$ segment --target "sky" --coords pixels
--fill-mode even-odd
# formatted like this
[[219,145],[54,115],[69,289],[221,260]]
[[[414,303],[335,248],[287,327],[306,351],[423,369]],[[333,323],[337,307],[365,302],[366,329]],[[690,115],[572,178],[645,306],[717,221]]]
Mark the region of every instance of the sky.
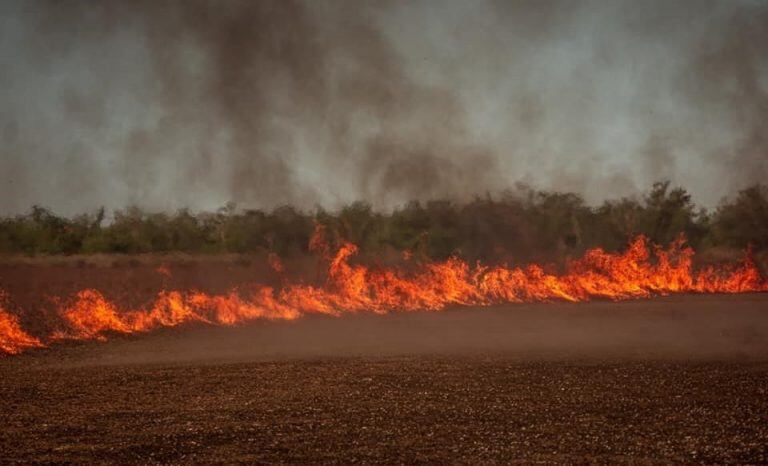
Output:
[[698,204],[709,207],[750,184],[768,179],[768,0],[627,1],[494,1],[490,0],[388,1],[209,0],[62,1],[2,0],[0,8],[0,214],[22,213],[36,203],[68,216],[105,206],[110,209],[134,205],[153,211],[213,210],[231,201],[244,208],[271,208],[288,203],[307,210],[319,206],[331,209],[361,199],[384,211],[414,199],[448,198],[459,201],[527,183],[535,188],[578,192],[591,204],[618,197],[639,195],[655,181],[668,180],[689,190]]

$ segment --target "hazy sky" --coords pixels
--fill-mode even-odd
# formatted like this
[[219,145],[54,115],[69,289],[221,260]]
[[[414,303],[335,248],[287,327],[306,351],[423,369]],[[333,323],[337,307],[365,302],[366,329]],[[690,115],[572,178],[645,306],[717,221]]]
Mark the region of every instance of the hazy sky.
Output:
[[214,209],[231,200],[244,207],[268,207],[288,203],[308,208],[318,204],[331,208],[360,198],[385,209],[412,199],[447,197],[460,199],[526,182],[540,188],[579,191],[591,202],[642,192],[655,180],[669,179],[690,189],[698,202],[710,206],[746,184],[768,180],[768,1],[617,1],[324,1],[62,1],[3,0],[0,9],[0,213],[23,212],[35,203],[69,215],[104,205],[113,208],[134,204],[151,209]]

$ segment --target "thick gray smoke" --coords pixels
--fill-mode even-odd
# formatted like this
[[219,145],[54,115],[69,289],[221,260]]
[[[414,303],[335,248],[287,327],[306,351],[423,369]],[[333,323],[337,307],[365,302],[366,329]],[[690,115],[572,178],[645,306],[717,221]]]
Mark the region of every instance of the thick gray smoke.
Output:
[[520,180],[542,188],[579,191],[592,201],[635,193],[664,177],[689,188],[699,202],[709,206],[742,185],[768,179],[768,3],[759,1],[454,1],[378,2],[334,1],[35,1],[19,0],[0,3],[0,213],[19,212],[40,203],[66,215],[103,205],[114,208],[134,204],[151,209],[213,209],[233,200],[242,206],[267,208],[288,203],[307,208],[318,204],[330,208],[361,198],[385,209],[414,198],[463,197],[501,190]]

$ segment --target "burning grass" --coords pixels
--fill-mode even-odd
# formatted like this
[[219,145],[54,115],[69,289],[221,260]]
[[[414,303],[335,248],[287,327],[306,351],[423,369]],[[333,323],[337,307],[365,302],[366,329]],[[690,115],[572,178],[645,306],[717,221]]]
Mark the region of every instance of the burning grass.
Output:
[[18,354],[28,349],[44,346],[37,338],[31,336],[21,328],[18,317],[7,312],[3,307],[2,303],[5,299],[5,295],[0,292],[0,354]]
[[[69,297],[58,301],[55,313],[59,323],[44,335],[34,336],[24,330],[15,316],[5,311],[0,311],[0,348],[4,354],[14,354],[62,340],[105,340],[110,333],[136,333],[193,322],[220,325],[233,325],[258,319],[291,320],[309,314],[337,315],[362,312],[386,313],[396,311],[440,310],[453,305],[485,306],[504,303],[563,301],[579,302],[597,299],[624,300],[676,293],[736,293],[768,291],[768,284],[748,254],[739,263],[729,263],[693,270],[694,252],[681,236],[665,248],[652,244],[643,236],[637,237],[623,253],[610,253],[598,248],[590,250],[581,258],[568,261],[563,272],[554,272],[541,265],[533,264],[523,267],[473,265],[455,257],[442,261],[411,263],[409,258],[399,267],[372,267],[352,262],[358,248],[353,243],[344,243],[334,252],[325,240],[325,231],[320,225],[311,239],[310,248],[318,253],[327,266],[324,280],[319,285],[288,281],[284,278],[279,286],[253,284],[223,293],[210,293],[194,290],[161,290],[150,304],[136,308],[126,308],[92,288],[81,289]],[[268,264],[275,275],[282,276],[284,266],[272,255]],[[163,267],[161,276],[167,277],[171,272]]]

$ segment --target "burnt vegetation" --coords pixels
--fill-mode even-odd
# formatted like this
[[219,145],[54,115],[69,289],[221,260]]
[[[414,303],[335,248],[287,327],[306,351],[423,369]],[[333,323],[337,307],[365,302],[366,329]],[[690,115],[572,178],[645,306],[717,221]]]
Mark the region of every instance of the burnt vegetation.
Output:
[[768,251],[768,185],[754,185],[723,201],[713,212],[697,207],[686,189],[671,186],[669,182],[658,182],[641,197],[609,200],[598,206],[588,206],[578,194],[541,191],[522,186],[496,195],[486,195],[464,203],[442,200],[409,203],[390,212],[379,212],[366,202],[355,202],[333,212],[318,208],[309,213],[287,205],[270,211],[237,208],[233,203],[212,212],[193,213],[185,208],[172,214],[146,212],[137,207],[131,207],[108,214],[104,209],[70,218],[59,216],[44,207],[34,206],[28,213],[0,219],[0,253],[9,254],[42,255],[64,254],[121,253],[125,254],[183,252],[197,254],[236,253],[275,253],[287,257],[304,254],[316,222],[324,225],[332,241],[348,240],[358,245],[362,253],[384,258],[393,257],[406,250],[421,259],[440,259],[452,256],[491,262],[566,258],[598,246],[610,251],[621,250],[631,238],[643,234],[656,244],[667,244],[682,233],[694,248],[715,258],[720,254],[749,248],[758,253]]

